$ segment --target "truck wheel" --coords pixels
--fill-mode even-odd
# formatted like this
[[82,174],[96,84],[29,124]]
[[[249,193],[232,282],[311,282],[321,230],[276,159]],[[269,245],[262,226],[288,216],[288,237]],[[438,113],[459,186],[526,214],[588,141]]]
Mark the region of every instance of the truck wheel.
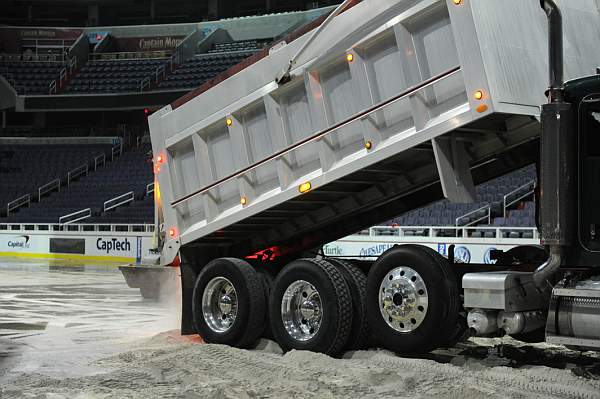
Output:
[[447,344],[457,335],[458,315],[460,308],[460,298],[456,279],[447,260],[433,250],[417,245],[405,245],[395,247],[382,254],[372,267],[368,276],[367,295],[367,303],[368,315],[375,338],[386,348],[404,354],[420,354]]
[[[263,269],[259,268],[257,270],[261,278],[263,285],[265,296],[265,302],[268,306],[270,294],[274,283],[274,279],[271,273]],[[265,313],[265,317],[264,330],[262,334],[263,337],[269,339],[273,340],[274,338],[271,330],[270,323],[270,319],[268,309]]]
[[212,261],[205,266],[197,278],[193,294],[192,308],[196,330],[206,342],[224,344],[241,348],[251,347],[260,337],[264,329],[266,306],[264,290],[260,275],[245,261],[232,258],[220,258]]
[[358,267],[348,261],[335,258],[329,258],[325,260],[336,266],[345,279],[349,287],[352,301],[353,315],[352,330],[346,346],[346,350],[354,350],[363,349],[369,346],[371,335],[369,324],[367,320],[366,301],[367,277]]
[[349,288],[344,278],[337,268],[328,262],[314,259],[301,259],[293,262],[284,268],[275,281],[271,294],[269,307],[272,333],[284,352],[292,349],[305,350],[324,353],[333,356],[338,355],[344,348],[350,335],[352,324],[352,302]]

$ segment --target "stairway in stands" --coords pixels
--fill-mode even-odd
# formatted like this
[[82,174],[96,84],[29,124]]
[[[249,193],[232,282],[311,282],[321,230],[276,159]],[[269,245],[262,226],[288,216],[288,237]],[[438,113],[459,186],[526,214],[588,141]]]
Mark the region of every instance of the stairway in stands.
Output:
[[[70,183],[68,187],[64,188],[38,203],[32,203],[29,208],[23,208],[1,221],[11,223],[58,223],[59,217],[90,207],[93,218],[83,220],[82,223],[90,222],[99,223],[112,223],[112,212],[103,215],[103,206],[105,202],[120,195],[132,192],[136,200],[127,208],[137,210],[130,213],[120,210],[118,214],[125,217],[118,219],[129,223],[151,223],[153,218],[153,212],[147,205],[149,200],[146,194],[146,186],[153,181],[150,147],[146,145],[137,149],[125,152],[118,158],[86,176],[82,176],[79,180]],[[127,222],[128,218],[135,222]]]

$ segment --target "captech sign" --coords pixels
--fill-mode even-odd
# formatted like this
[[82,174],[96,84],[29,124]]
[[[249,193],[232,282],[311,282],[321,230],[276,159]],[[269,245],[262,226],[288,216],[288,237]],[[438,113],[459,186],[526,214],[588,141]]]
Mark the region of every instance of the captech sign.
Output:
[[97,249],[108,254],[112,251],[121,252],[126,252],[131,251],[131,242],[126,238],[121,240],[116,238],[102,239],[104,238],[97,238],[96,245]]
[[17,236],[7,242],[7,246],[12,249],[28,249],[30,246],[30,236],[28,235],[23,235],[21,236]]

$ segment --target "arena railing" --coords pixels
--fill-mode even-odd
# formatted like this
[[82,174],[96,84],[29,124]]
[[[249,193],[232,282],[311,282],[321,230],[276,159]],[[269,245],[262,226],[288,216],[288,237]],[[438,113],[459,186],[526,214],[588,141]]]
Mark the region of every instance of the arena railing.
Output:
[[115,233],[120,232],[151,233],[156,229],[154,224],[94,224],[72,223],[68,224],[46,223],[0,223],[0,234],[4,232],[45,232],[52,233],[65,231],[70,232],[91,233]]
[[74,57],[69,60],[68,65],[60,70],[58,79],[53,80],[49,85],[49,94],[51,95],[57,93],[58,88],[62,87],[64,82],[65,83],[68,81],[69,77],[73,75],[75,70],[77,66],[77,59],[78,58]]
[[67,173],[67,187],[69,186],[71,181],[83,175],[88,175],[89,171],[89,164],[85,163],[71,170]]
[[154,193],[155,187],[155,183],[153,182],[148,184],[147,183],[146,190],[146,195],[150,195],[150,194]]
[[510,192],[503,196],[503,215],[506,219],[507,215],[507,211],[509,207],[521,201],[526,198],[531,196],[535,193],[536,183],[535,181],[531,181],[527,183]]
[[17,210],[17,209],[26,205],[28,205],[29,206],[31,202],[31,198],[30,194],[26,194],[12,201],[7,204],[7,216],[9,215],[11,211]]
[[[487,203],[487,205],[472,211],[460,216],[455,219],[455,225],[458,227],[462,226],[467,227],[481,222],[487,219],[487,224],[491,224],[491,205]],[[472,215],[476,217],[476,220],[471,220]],[[484,212],[481,217],[477,217],[478,214],[482,213]],[[460,223],[465,220],[468,221],[464,224]]]
[[98,61],[130,60],[149,59],[163,59],[171,57],[171,51],[165,50],[159,50],[157,51],[133,52],[122,52],[100,53],[89,53],[89,60]]
[[105,201],[103,205],[103,212],[106,212],[110,210],[129,203],[134,201],[135,195],[133,191],[124,194]]
[[41,197],[46,194],[55,190],[59,192],[60,192],[60,179],[57,178],[44,185],[40,186],[38,189],[38,202],[41,201]]
[[116,157],[121,155],[123,151],[123,144],[122,142],[118,145],[114,146],[111,150],[111,161],[114,161]]
[[0,54],[0,61],[13,61],[36,62],[63,62],[63,55],[53,54]]
[[[352,236],[385,237],[415,237],[419,239],[426,238],[430,238],[434,239],[454,237],[459,238],[496,239],[514,239],[507,236],[512,232],[529,233],[530,239],[539,239],[539,234],[536,227],[512,227],[504,226],[500,227],[488,226],[477,226],[473,227],[461,226],[375,226],[357,233]],[[488,237],[474,237],[475,232],[490,233]]]
[[79,211],[64,215],[59,218],[59,224],[63,225],[67,225],[72,223],[86,219],[92,216],[92,213],[91,208],[87,208]]
[[103,153],[94,158],[94,171],[96,171],[97,170],[99,166],[104,166],[106,162],[106,155]]

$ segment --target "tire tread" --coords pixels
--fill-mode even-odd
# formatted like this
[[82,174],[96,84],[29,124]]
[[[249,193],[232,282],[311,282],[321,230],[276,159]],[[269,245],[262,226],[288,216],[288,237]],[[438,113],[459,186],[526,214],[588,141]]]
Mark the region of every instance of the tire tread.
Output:
[[369,346],[371,339],[371,330],[367,318],[366,298],[367,292],[367,277],[359,268],[352,263],[346,260],[335,258],[329,258],[325,260],[337,266],[346,279],[351,291],[353,305],[353,328],[346,349],[354,350],[363,349]]

